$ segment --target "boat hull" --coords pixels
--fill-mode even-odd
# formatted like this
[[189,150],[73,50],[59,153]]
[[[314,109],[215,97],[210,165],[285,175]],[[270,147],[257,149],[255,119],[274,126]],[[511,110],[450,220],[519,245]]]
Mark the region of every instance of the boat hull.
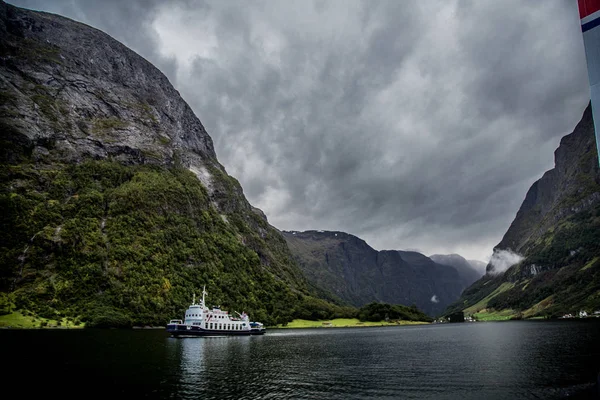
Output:
[[266,329],[260,329],[240,330],[236,331],[232,330],[207,330],[197,326],[181,324],[169,324],[166,329],[173,337],[186,336],[240,336],[261,335],[265,333]]

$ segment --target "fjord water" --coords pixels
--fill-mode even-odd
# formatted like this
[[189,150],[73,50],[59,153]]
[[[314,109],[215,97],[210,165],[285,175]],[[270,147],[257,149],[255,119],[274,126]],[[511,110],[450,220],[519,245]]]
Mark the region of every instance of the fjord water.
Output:
[[201,338],[171,338],[163,330],[0,330],[4,371],[2,376],[5,388],[19,388],[21,393],[55,395],[64,398],[99,396],[143,398],[219,399],[470,399],[535,399],[590,398],[600,366],[600,320],[537,321],[491,322],[375,328],[270,329],[265,336]]

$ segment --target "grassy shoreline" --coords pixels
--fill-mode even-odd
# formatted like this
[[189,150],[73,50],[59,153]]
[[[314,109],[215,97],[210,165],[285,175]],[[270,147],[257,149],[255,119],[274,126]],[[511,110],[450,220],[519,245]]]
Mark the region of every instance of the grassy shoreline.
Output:
[[81,329],[84,327],[84,323],[77,323],[72,320],[65,318],[59,321],[44,318],[25,315],[18,311],[12,313],[3,315],[0,316],[0,328],[17,329]]
[[355,318],[337,318],[339,319],[323,320],[314,321],[310,320],[296,319],[285,325],[280,324],[270,328],[281,328],[285,329],[302,328],[332,328],[361,327],[399,326],[408,325],[417,325],[430,324],[429,322],[421,321],[406,321],[402,320],[396,321],[381,321],[377,322],[361,321]]

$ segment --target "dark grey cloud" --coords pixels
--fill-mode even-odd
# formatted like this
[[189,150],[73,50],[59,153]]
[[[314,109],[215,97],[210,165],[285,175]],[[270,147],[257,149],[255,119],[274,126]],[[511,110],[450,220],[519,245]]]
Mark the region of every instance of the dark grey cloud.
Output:
[[163,70],[203,122],[214,141],[219,161],[240,181],[250,202],[264,210],[273,226],[287,230],[324,229],[345,231],[360,236],[377,249],[417,248],[427,254],[456,252],[470,259],[488,257],[512,221],[529,186],[553,165],[553,153],[561,137],[573,129],[590,97],[576,2],[558,0],[532,3],[508,0],[446,1],[193,1],[177,2],[139,1],[58,1],[24,0],[13,4],[59,13],[103,30],[141,54]]

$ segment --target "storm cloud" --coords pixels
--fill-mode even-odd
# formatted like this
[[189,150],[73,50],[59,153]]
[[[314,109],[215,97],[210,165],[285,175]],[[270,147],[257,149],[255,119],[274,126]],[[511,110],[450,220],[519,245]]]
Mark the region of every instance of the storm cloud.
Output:
[[357,235],[377,249],[417,249],[427,254],[459,253],[467,258],[487,260],[514,218],[529,186],[553,165],[553,154],[562,136],[573,130],[589,100],[587,73],[576,2],[560,0],[537,2],[480,0],[474,1],[170,1],[118,1],[22,0],[11,4],[61,14],[105,31],[159,67],[194,110],[213,139],[219,161],[240,181],[250,202],[264,211],[272,225],[283,230],[338,230]]

